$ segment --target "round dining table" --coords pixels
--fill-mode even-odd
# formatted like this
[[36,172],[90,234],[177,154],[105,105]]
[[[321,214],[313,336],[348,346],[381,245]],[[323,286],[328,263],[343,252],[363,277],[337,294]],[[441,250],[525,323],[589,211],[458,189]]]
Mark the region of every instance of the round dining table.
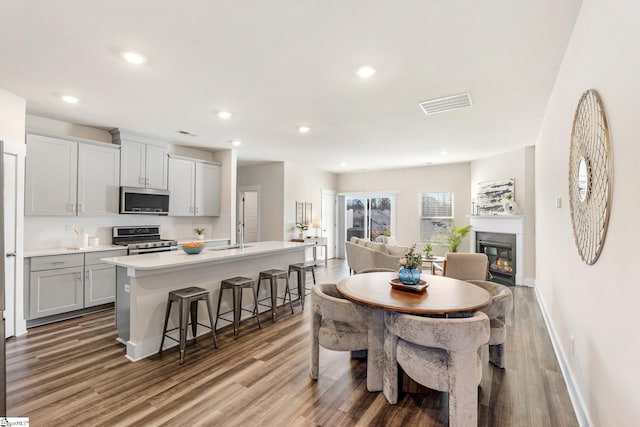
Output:
[[384,310],[389,310],[417,315],[448,317],[472,316],[475,312],[489,305],[492,297],[486,290],[464,281],[446,277],[427,274],[421,274],[421,280],[428,286],[422,292],[413,292],[392,287],[391,281],[398,278],[396,272],[373,272],[354,275],[340,280],[337,285],[337,289],[346,298],[368,308],[367,388],[370,392],[383,390],[383,374]]
[[396,273],[388,272],[377,272],[351,276],[341,280],[337,285],[338,291],[348,299],[372,307],[419,315],[438,316],[459,315],[467,313],[471,316],[476,311],[488,305],[491,301],[491,295],[484,289],[465,281],[436,275],[422,274],[421,279],[428,286],[421,292],[413,292],[409,290],[400,290],[392,287],[390,282],[398,277]]

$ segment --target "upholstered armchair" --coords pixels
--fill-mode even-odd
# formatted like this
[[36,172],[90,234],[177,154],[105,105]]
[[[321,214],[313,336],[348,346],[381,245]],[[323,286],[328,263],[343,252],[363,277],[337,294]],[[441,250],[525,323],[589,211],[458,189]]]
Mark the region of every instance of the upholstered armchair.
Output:
[[420,384],[432,389],[449,393],[449,426],[477,426],[478,385],[483,375],[477,348],[489,341],[489,320],[486,314],[477,311],[473,317],[459,318],[431,318],[385,311],[384,363],[383,392],[389,403],[396,404],[398,400],[398,364],[407,375]]
[[432,274],[440,274],[444,276],[462,280],[486,280],[488,272],[488,259],[486,255],[482,253],[465,253],[449,252],[445,254],[445,259],[442,267],[436,263],[432,263]]
[[357,351],[366,350],[368,346],[368,322],[366,310],[360,310],[351,302],[343,297],[338,291],[335,284],[318,284],[312,288],[311,296],[312,312],[311,343],[311,356],[310,375],[312,379],[318,379],[319,363],[319,346],[336,351]]
[[359,241],[358,243],[350,242],[345,243],[347,262],[351,271],[358,273],[365,269],[377,268],[398,269],[398,262],[407,252],[409,248],[398,246],[388,246],[382,243],[363,241]]
[[491,282],[475,280],[470,280],[469,282],[486,290],[492,295],[492,301],[489,306],[480,310],[490,318],[490,338],[488,343],[489,347],[489,361],[496,366],[504,369],[505,361],[506,327],[506,319],[513,307],[513,295],[511,290],[506,286]]

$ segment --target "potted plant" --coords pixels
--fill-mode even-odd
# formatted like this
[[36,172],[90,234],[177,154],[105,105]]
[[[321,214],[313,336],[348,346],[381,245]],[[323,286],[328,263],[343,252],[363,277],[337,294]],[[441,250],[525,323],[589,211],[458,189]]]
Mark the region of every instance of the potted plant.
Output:
[[471,231],[472,227],[471,225],[459,228],[456,227],[455,222],[452,222],[450,230],[443,227],[440,227],[438,231],[439,235],[439,240],[441,240],[443,245],[448,247],[449,251],[453,252],[457,252],[457,249],[460,244],[465,236]]
[[432,250],[433,252],[433,247],[431,243],[427,243],[423,248],[423,250],[425,253],[425,257],[427,258],[431,258],[433,257]]
[[414,253],[415,243],[404,256],[399,260],[398,264],[400,268],[398,275],[400,281],[404,284],[414,285],[419,283],[420,277],[420,267],[422,263],[422,256],[420,252]]
[[194,229],[194,231],[198,236],[199,239],[202,240],[204,239],[206,229],[201,227],[198,227]]
[[299,231],[299,239],[304,239],[304,231],[307,231],[308,229],[308,225],[304,223],[296,223],[296,227]]

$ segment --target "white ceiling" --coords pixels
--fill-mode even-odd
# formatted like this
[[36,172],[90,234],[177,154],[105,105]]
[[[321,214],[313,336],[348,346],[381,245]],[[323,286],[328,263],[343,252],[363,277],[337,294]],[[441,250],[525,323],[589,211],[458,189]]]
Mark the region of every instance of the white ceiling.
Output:
[[[535,143],[545,108],[581,3],[577,0],[231,0],[147,1],[0,0],[0,87],[27,98],[27,113],[108,130],[117,127],[168,139],[177,144],[212,149],[229,148],[231,139],[241,139],[237,157],[243,161],[279,161],[306,162],[312,167],[337,172],[469,161]],[[421,101],[470,91],[474,105],[470,108],[426,117],[417,104]],[[136,67],[121,60],[120,52],[129,48],[148,56],[148,63]],[[378,72],[365,82],[354,73],[362,65],[372,65]],[[62,93],[81,98],[74,106],[60,101]],[[222,121],[215,115],[220,109],[233,112],[232,120]],[[312,131],[304,136],[296,130],[299,125],[310,125]],[[195,132],[199,137],[177,135],[179,129]]]

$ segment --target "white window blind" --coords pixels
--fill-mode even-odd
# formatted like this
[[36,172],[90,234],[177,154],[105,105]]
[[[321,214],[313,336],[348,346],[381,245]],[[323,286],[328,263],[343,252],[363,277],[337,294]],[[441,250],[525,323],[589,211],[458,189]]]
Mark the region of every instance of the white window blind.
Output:
[[450,228],[454,213],[453,210],[453,193],[449,192],[426,192],[421,194],[420,200],[421,206],[420,240],[424,242],[434,242],[439,229],[444,228]]

